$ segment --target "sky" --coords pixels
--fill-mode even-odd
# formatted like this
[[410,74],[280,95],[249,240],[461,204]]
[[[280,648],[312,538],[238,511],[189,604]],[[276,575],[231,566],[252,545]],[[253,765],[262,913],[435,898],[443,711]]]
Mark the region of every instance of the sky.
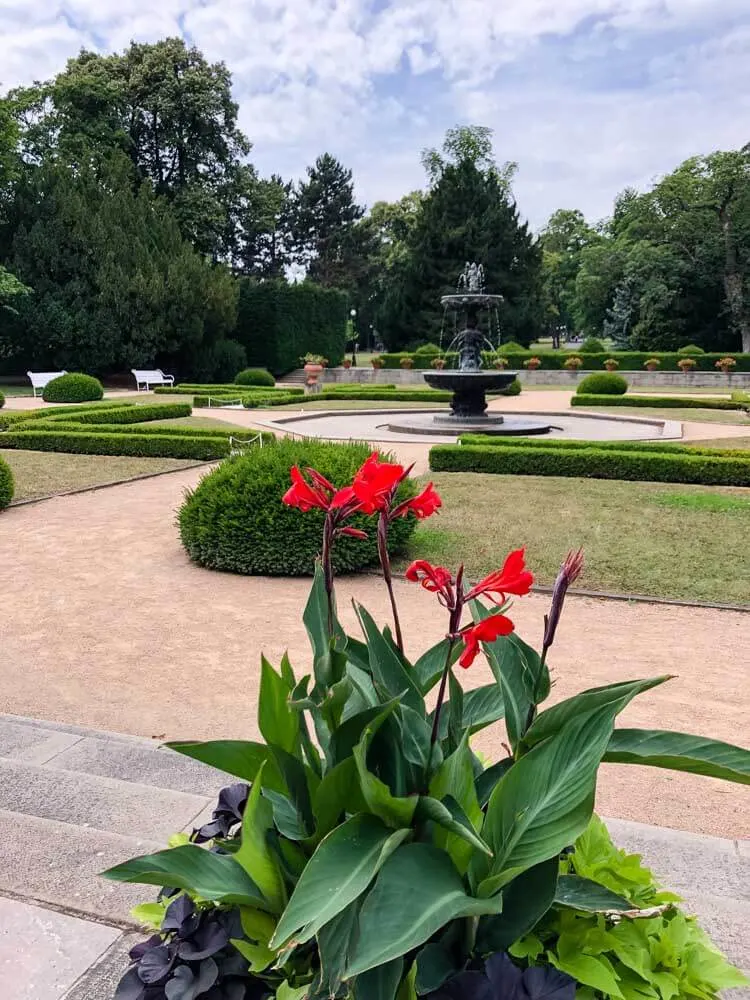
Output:
[[253,143],[252,159],[261,172],[297,176],[323,151],[330,151],[354,171],[358,199],[369,205],[380,199],[392,200],[425,183],[419,151],[440,144],[446,129],[457,124],[477,123],[494,128],[496,158],[519,162],[514,189],[521,213],[538,229],[556,208],[579,208],[593,221],[609,215],[614,196],[626,186],[644,188],[688,156],[741,146],[750,141],[750,0],[157,0],[0,0],[0,89],[54,76],[82,47],[101,52],[121,51],[131,40],[152,41],[177,34],[199,47],[210,61],[224,60],[232,73],[241,126]]

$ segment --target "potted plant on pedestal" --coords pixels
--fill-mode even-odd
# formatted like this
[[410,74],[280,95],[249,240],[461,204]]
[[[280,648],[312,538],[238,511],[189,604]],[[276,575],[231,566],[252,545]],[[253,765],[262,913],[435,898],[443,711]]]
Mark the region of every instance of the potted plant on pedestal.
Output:
[[[415,560],[405,579],[427,591],[444,636],[415,660],[407,657],[388,553],[389,529],[400,517],[427,519],[442,505],[432,483],[417,494],[405,484],[410,471],[373,453],[349,484],[333,484],[314,470],[293,468],[284,503],[322,522],[321,552],[303,619],[312,647],[308,662],[295,670],[286,654],[277,669],[262,657],[258,709],[259,739],[172,743],[171,749],[233,775],[208,824],[173,839],[169,849],[128,860],[105,873],[111,879],[163,887],[158,900],[135,911],[154,933],[131,952],[132,963],[117,991],[117,1000],[434,1000],[592,1000],[716,998],[719,990],[748,982],[716,952],[696,923],[633,857],[617,851],[593,809],[600,763],[676,769],[744,783],[750,782],[750,750],[678,732],[617,727],[617,718],[634,698],[673,679],[668,675],[620,680],[544,706],[551,692],[550,659],[568,590],[583,570],[582,552],[568,554],[556,579],[539,652],[517,635],[509,603],[528,594],[534,581],[521,548],[510,553],[499,569],[472,585],[463,572]],[[355,603],[361,636],[350,635],[338,618],[333,568],[339,539],[367,537],[361,517],[372,517],[391,620],[385,626]],[[507,736],[500,759],[487,761],[472,750],[472,736],[503,719]],[[492,682],[465,690],[461,679],[481,655],[488,659]]]

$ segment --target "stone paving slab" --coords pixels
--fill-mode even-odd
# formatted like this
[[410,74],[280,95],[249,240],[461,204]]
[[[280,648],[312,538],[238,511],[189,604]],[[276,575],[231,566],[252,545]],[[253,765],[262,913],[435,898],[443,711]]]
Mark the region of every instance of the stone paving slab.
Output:
[[203,810],[208,801],[208,796],[195,795],[103,777],[9,760],[0,758],[0,809],[94,828],[99,830],[129,835],[136,832],[143,837],[166,840],[170,834],[186,825]]
[[0,718],[0,756],[41,764],[45,763],[55,755],[79,742],[82,737],[40,726],[34,727],[17,723],[8,719]]
[[100,877],[100,872],[132,857],[164,849],[164,841],[108,833],[46,819],[0,810],[0,892],[45,903],[122,926],[135,926],[129,911],[137,904],[155,898],[157,890],[149,886],[118,883]]
[[5,1000],[59,1000],[85,971],[93,963],[120,937],[120,931],[102,924],[93,924],[71,916],[25,903],[0,897],[0,996]]
[[113,1000],[115,991],[121,977],[129,963],[128,951],[143,937],[135,933],[127,933],[118,938],[93,966],[84,973],[64,996],[63,1000]]
[[159,748],[151,744],[131,744],[92,737],[84,737],[49,761],[49,767],[113,778],[201,796],[210,796],[213,802],[222,787],[230,780],[226,774],[164,748]]

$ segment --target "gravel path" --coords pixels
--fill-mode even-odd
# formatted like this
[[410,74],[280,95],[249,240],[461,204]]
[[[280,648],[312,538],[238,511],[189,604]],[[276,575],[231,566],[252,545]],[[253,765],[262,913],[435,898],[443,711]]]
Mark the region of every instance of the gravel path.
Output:
[[[307,641],[299,618],[308,588],[308,580],[245,578],[202,570],[189,563],[179,543],[173,519],[184,489],[195,484],[201,472],[188,470],[153,479],[8,510],[0,516],[0,664],[3,670],[0,711],[160,738],[254,737],[260,651],[276,662],[287,647],[298,675],[310,670]],[[747,650],[750,646],[750,614],[587,599],[570,599],[551,660],[555,679],[554,698],[564,697],[582,688],[622,679],[671,672],[680,678],[640,698],[624,713],[623,723],[648,728],[673,727],[740,743],[748,741]],[[607,815],[729,837],[750,835],[749,789],[708,779],[613,764],[603,769],[598,806]],[[397,587],[412,655],[438,639],[445,625],[431,595],[400,582]],[[377,577],[363,576],[340,582],[339,601],[345,623],[354,628],[348,597],[360,599],[384,623],[387,619],[387,603]],[[518,602],[513,614],[520,633],[535,645],[540,639],[548,598],[534,595]],[[498,725],[475,741],[478,750],[499,754],[503,731]],[[490,681],[489,670],[479,661],[461,679],[469,686]]]

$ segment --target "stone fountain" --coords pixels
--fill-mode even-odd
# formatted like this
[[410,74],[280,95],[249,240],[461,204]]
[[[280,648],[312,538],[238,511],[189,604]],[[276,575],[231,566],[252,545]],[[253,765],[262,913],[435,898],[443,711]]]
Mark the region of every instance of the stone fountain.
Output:
[[514,381],[518,372],[501,370],[491,371],[483,370],[482,349],[487,348],[494,351],[495,346],[480,329],[480,312],[495,309],[503,300],[502,295],[486,293],[484,286],[484,272],[481,264],[468,262],[459,278],[456,293],[442,296],[441,301],[444,309],[463,316],[464,328],[449,345],[448,352],[457,352],[458,368],[424,372],[425,381],[433,388],[452,391],[451,412],[437,414],[430,420],[416,418],[412,420],[401,419],[398,425],[390,424],[391,429],[424,433],[444,434],[470,432],[498,435],[527,435],[548,433],[552,428],[549,424],[534,420],[509,418],[495,413],[488,414],[486,395],[491,392],[499,393]]

